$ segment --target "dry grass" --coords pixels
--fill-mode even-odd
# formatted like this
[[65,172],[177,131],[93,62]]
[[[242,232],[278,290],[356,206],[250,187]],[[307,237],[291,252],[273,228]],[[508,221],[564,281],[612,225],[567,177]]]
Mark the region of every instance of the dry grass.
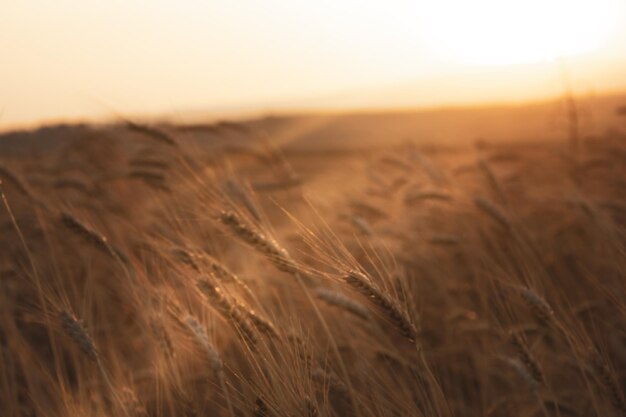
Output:
[[[562,144],[483,146],[479,151],[395,146],[384,150],[315,154],[284,152],[266,142],[249,140],[236,149],[203,144],[152,127],[132,124],[89,130],[89,139],[72,141],[62,151],[69,159],[51,153],[41,165],[47,174],[32,182],[28,156],[0,161],[3,199],[0,262],[0,405],[1,416],[361,416],[626,416],[624,392],[626,381],[626,138],[616,134],[581,143],[580,161],[563,157]],[[291,186],[254,186],[287,183]]]

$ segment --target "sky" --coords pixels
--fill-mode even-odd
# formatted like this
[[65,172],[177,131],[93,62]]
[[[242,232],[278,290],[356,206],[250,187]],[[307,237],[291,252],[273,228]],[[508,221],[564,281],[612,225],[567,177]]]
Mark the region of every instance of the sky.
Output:
[[184,118],[188,114],[275,112],[304,109],[343,109],[421,107],[535,100],[563,93],[565,77],[580,94],[626,89],[626,0],[389,0],[331,1],[277,0],[179,1],[1,0],[0,11],[0,130],[68,120],[96,120],[118,116],[161,115]]

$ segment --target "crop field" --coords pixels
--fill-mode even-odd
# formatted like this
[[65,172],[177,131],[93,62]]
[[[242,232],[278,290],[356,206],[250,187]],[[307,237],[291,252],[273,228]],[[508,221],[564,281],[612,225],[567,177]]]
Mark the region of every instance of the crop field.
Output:
[[[382,116],[370,137],[393,135],[397,140],[343,140],[370,117],[336,119],[299,117],[201,125],[127,123],[65,126],[0,137],[0,245],[0,415],[6,417],[151,416],[297,417],[460,416],[626,416],[626,136],[617,129],[582,138],[575,150],[562,138],[544,138],[529,130],[525,138],[479,139],[462,143],[412,140],[397,130],[411,115]],[[279,140],[290,133],[311,138],[298,141]]]

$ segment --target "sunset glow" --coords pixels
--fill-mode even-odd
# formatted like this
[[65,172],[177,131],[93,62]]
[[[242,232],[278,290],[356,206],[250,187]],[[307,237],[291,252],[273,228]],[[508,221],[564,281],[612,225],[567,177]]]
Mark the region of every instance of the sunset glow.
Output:
[[431,3],[425,13],[428,17],[426,24],[426,39],[430,47],[455,61],[483,64],[514,64],[535,62],[586,53],[602,46],[618,28],[620,23],[620,11],[619,2],[612,0],[582,1],[560,0],[535,0],[519,1],[481,0],[465,1],[444,0]]
[[[3,22],[0,28],[0,129],[46,121],[107,118],[115,114],[153,115],[170,114],[184,115],[190,112],[287,110],[301,108],[351,108],[417,106],[532,99],[553,95],[559,89],[556,60],[565,58],[577,89],[606,91],[626,88],[622,75],[626,66],[626,4],[620,0],[515,0],[365,1],[228,1],[116,1],[91,3],[69,0],[50,2],[27,0],[0,4]],[[516,74],[525,74],[523,86]]]

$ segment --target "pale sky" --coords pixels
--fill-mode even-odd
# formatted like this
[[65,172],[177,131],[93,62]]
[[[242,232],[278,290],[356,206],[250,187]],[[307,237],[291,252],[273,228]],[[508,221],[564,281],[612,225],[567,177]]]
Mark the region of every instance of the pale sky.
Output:
[[563,87],[559,75],[559,58],[564,62],[576,90],[583,92],[600,92],[626,88],[626,0],[394,0],[380,1],[302,0],[144,1],[4,0],[0,4],[0,130],[52,121],[107,118],[119,113],[128,116],[157,114],[182,115],[191,112],[220,110],[275,111],[304,108],[333,109],[402,107],[526,100],[558,94]]

